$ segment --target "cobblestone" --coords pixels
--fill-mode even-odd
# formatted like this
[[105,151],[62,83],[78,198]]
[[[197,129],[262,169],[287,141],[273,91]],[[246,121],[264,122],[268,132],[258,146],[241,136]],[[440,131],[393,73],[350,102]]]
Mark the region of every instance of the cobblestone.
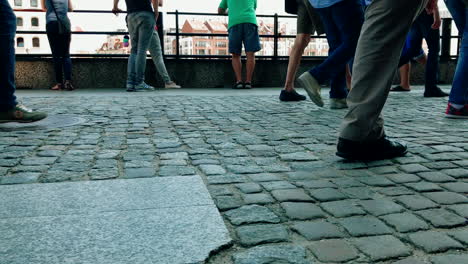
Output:
[[[437,98],[422,98],[422,90],[417,88],[409,94],[390,94],[386,110],[386,133],[409,143],[409,155],[390,160],[371,162],[346,162],[336,157],[336,136],[344,112],[318,108],[309,101],[298,103],[282,103],[277,100],[277,90],[254,89],[247,94],[235,95],[226,90],[205,92],[201,97],[196,90],[167,91],[139,94],[79,90],[65,95],[44,91],[18,92],[32,108],[43,109],[51,114],[72,113],[86,117],[87,123],[71,127],[26,131],[0,131],[0,184],[22,184],[52,182],[101,180],[143,177],[202,176],[234,239],[234,245],[213,255],[223,260],[206,264],[309,263],[408,263],[415,264],[468,263],[466,251],[459,251],[452,241],[467,247],[466,227],[468,216],[467,186],[468,172],[467,138],[468,128],[465,123],[443,118],[443,102]],[[313,233],[325,232],[326,228],[306,228],[312,223],[320,223],[337,229],[341,239],[307,240],[295,227],[302,227],[301,231],[312,239],[328,236]],[[425,233],[433,235],[420,239],[434,242],[436,255],[424,251],[421,243],[416,245],[411,238]],[[441,241],[450,241],[453,245],[445,249],[432,237],[442,237]],[[419,111],[412,109],[416,101]]]
[[464,248],[460,243],[456,241],[444,234],[439,232],[430,231],[426,232],[421,232],[409,235],[410,240],[418,247],[423,249],[426,253],[433,253],[446,251],[450,249],[462,249]]
[[300,222],[293,224],[292,228],[307,239],[310,240],[320,240],[330,238],[341,238],[346,235],[335,225],[325,221],[316,221],[314,222]]

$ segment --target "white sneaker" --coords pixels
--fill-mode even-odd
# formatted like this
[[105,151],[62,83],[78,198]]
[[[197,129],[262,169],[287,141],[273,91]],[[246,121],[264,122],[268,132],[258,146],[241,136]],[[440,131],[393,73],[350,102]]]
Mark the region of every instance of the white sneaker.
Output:
[[144,82],[138,85],[135,85],[134,88],[136,92],[155,91],[154,90],[156,89],[154,87],[149,85]]
[[342,99],[334,98],[330,98],[330,109],[341,109],[348,108],[347,101],[346,103],[346,98],[340,98]]
[[177,89],[181,88],[181,86],[176,84],[176,83],[172,81],[165,84],[165,86],[166,89]]
[[323,101],[320,93],[321,89],[320,85],[316,79],[308,72],[306,70],[298,79],[298,80],[309,96],[309,97],[317,106],[321,107],[325,106]]

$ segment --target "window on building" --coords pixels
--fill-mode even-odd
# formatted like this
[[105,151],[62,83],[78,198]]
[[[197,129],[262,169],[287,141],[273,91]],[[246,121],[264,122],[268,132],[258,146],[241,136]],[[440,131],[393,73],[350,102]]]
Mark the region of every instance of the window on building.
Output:
[[206,55],[206,54],[205,50],[198,50],[198,55]]
[[14,0],[14,5],[17,6],[22,6],[22,0]]
[[218,47],[227,47],[227,43],[225,42],[217,42],[216,45]]
[[19,37],[17,39],[17,47],[21,48],[25,46],[24,39],[25,38]]
[[32,40],[33,47],[37,48],[40,47],[40,39],[38,37],[34,37]]
[[31,24],[33,27],[37,27],[39,26],[39,22],[38,18],[34,17],[32,18],[31,19]]
[[23,18],[21,17],[17,17],[17,25],[18,27],[22,27],[23,25]]
[[30,0],[30,3],[31,7],[38,7],[38,0]]

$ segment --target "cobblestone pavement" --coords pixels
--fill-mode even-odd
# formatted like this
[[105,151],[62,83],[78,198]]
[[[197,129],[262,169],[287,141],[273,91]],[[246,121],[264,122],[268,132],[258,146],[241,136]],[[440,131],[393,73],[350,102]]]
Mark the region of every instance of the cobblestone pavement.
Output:
[[0,184],[18,184],[187,175],[199,175],[203,178],[235,241],[234,245],[214,253],[207,263],[255,264],[260,263],[338,263],[459,264],[468,263],[468,230],[466,226],[468,215],[468,122],[443,118],[447,99],[424,99],[420,90],[402,94],[392,94],[384,110],[387,134],[410,143],[407,157],[375,162],[345,162],[334,155],[337,131],[345,110],[320,109],[310,102],[282,103],[277,100],[278,89],[232,95],[228,91],[220,90],[198,95],[193,91],[186,96],[184,90],[175,92],[134,93],[82,92],[64,93],[34,92],[23,93],[22,98],[28,106],[45,110],[52,114],[80,115],[88,120],[82,125],[48,130],[0,132]]

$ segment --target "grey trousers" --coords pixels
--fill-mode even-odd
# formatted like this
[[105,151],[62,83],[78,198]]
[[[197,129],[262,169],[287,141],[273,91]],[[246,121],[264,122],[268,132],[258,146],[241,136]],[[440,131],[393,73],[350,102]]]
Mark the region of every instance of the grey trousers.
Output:
[[389,93],[393,79],[407,35],[414,20],[426,5],[429,0],[373,0],[366,11],[365,20],[358,43],[354,62],[352,80],[352,89],[347,98],[349,109],[341,125],[340,137],[351,141],[372,141],[380,138],[385,135],[381,113]]
[[171,80],[165,66],[163,58],[161,45],[158,33],[156,30],[153,30],[152,38],[150,44],[148,48],[149,51],[154,64],[157,71],[162,78],[165,83],[167,83],[171,82]]

